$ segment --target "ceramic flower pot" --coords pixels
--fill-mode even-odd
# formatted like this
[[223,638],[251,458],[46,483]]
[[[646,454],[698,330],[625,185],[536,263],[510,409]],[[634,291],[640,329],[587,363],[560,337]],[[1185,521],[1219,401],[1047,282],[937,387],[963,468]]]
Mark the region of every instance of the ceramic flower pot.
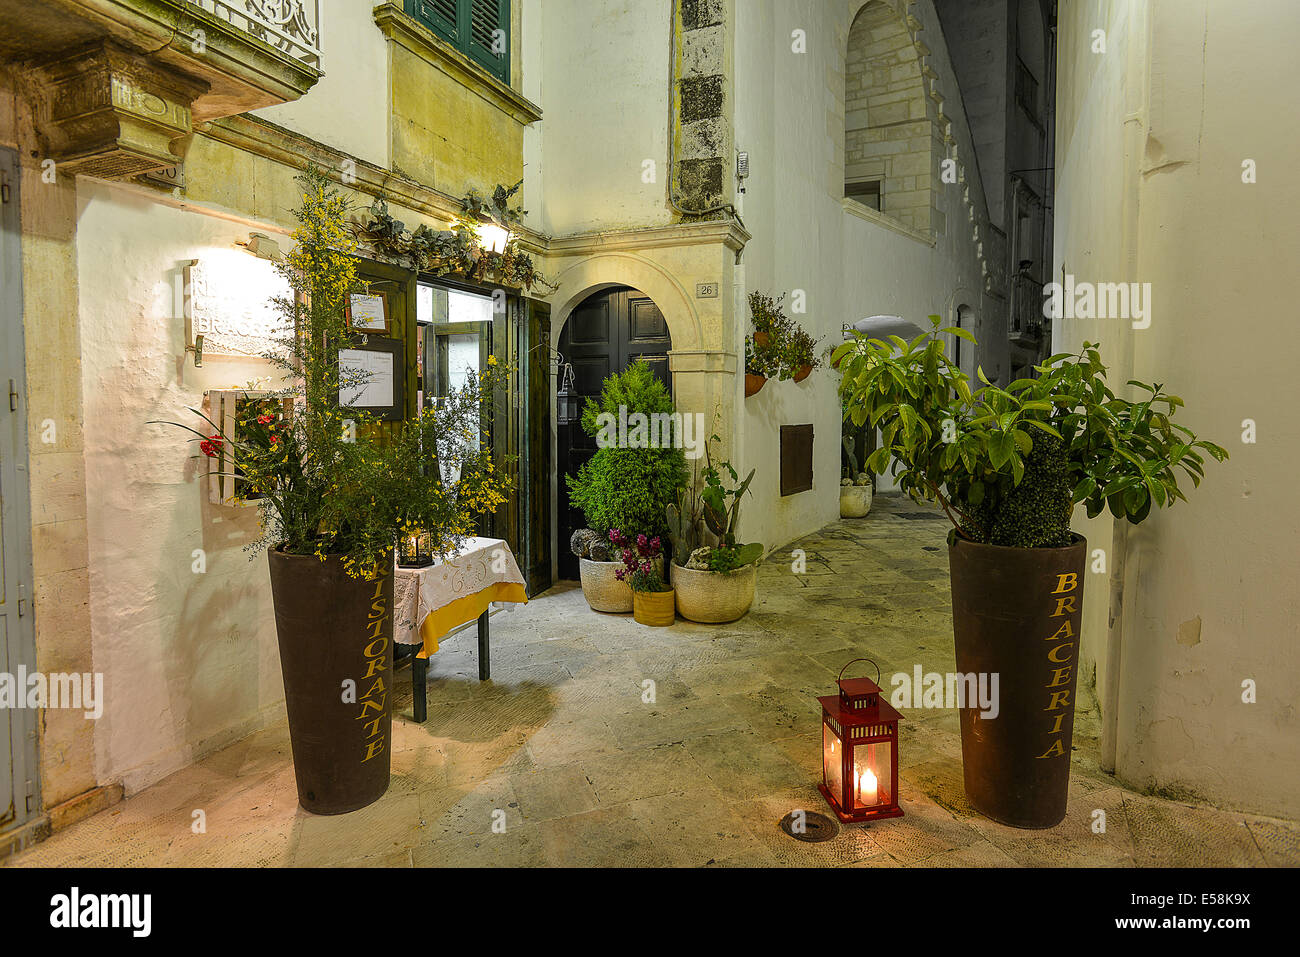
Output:
[[660,627],[672,625],[675,620],[674,589],[655,592],[633,591],[633,613],[635,621],[650,626]]
[[608,613],[625,613],[633,611],[633,598],[629,583],[618,580],[617,573],[624,568],[623,562],[598,562],[581,557],[579,561],[581,586],[585,598],[592,610]]
[[761,390],[768,379],[764,376],[745,373],[745,397],[747,398],[755,394]]
[[869,484],[862,486],[840,486],[840,518],[861,518],[866,516],[870,510],[873,499],[873,487]]
[[[379,799],[389,787],[391,742],[391,689],[385,687],[393,668],[393,573],[372,581],[349,578],[336,555],[322,561],[315,556],[290,555],[274,549],[269,552],[270,578],[298,798],[302,807],[315,814],[339,814],[363,808]],[[352,681],[357,692],[353,704],[340,699],[340,688]],[[391,558],[379,567],[393,567]]]
[[802,381],[808,377],[812,371],[812,364],[806,364],[799,367],[792,376],[793,381],[797,383]]
[[689,569],[674,563],[672,567],[672,579],[676,594],[676,608],[683,618],[700,623],[723,623],[738,620],[748,612],[755,598],[757,565],[752,563],[730,572]]

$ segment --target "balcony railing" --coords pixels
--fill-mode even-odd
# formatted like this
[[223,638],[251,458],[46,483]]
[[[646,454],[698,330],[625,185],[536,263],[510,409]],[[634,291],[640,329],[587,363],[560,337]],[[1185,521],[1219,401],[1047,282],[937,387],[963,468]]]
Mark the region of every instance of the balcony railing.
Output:
[[1010,338],[1022,341],[1034,342],[1041,339],[1044,319],[1044,285],[1025,272],[1018,272],[1012,277],[1009,328]]
[[264,41],[286,54],[316,67],[320,68],[319,28],[319,0],[185,0],[190,3]]

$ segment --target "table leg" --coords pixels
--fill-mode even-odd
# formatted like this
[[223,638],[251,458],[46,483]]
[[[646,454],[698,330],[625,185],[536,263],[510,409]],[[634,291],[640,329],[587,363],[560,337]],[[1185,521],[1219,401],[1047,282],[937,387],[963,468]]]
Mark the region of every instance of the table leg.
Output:
[[414,700],[414,718],[417,723],[423,724],[427,718],[427,669],[428,659],[417,655],[412,662],[412,673]]
[[479,676],[481,681],[490,679],[489,618],[489,611],[484,611],[479,617],[477,622],[479,655]]

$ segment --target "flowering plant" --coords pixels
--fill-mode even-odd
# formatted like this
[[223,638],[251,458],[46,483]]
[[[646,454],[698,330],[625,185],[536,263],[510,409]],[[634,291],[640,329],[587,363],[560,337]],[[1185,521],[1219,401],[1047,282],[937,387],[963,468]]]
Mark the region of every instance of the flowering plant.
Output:
[[661,592],[669,589],[662,577],[662,544],[659,536],[649,537],[643,533],[637,535],[635,540],[631,540],[617,529],[610,529],[609,541],[617,549],[624,568],[615,571],[618,580],[628,582],[633,591],[646,592]]
[[191,410],[218,431],[212,436],[173,422],[198,437],[202,454],[221,459],[244,499],[257,499],[262,512],[263,537],[250,548],[275,547],[293,555],[338,556],[352,577],[372,578],[391,562],[395,538],[428,532],[431,554],[443,558],[474,534],[479,517],[491,513],[506,499],[506,482],[479,435],[491,416],[491,397],[509,371],[494,363],[421,413],[397,424],[380,423],[373,415],[340,400],[365,381],[340,368],[339,351],[354,344],[344,311],[348,294],[362,290],[353,256],[356,244],[346,226],[347,200],[322,171],[311,167],[299,180],[304,189],[293,249],[278,267],[295,294],[275,302],[290,328],[300,333],[282,340],[264,356],[279,367],[290,384],[278,392],[240,399],[231,436],[199,410]]

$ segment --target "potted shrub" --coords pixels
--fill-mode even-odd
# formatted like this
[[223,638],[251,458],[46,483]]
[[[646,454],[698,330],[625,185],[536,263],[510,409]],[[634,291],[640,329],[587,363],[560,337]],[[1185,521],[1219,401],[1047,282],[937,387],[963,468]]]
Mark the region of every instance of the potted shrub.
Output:
[[[749,294],[751,321],[754,331],[752,337],[753,346],[751,363],[751,351],[747,342],[746,369],[748,375],[752,364],[764,378],[792,379],[799,383],[822,363],[816,352],[818,342],[796,322],[784,314],[782,305],[784,295],[774,298],[756,291]],[[747,395],[752,394],[747,381]],[[758,383],[754,391],[763,386]]]
[[639,534],[634,541],[615,529],[610,531],[610,539],[620,549],[623,567],[616,572],[618,579],[628,584],[632,592],[634,620],[642,624],[659,627],[671,625],[675,621],[674,604],[674,591],[665,582],[660,538]]
[[745,344],[745,389],[744,393],[746,398],[756,394],[763,388],[768,378],[777,374],[777,366],[774,347],[769,346],[760,346],[751,338],[747,338]]
[[664,511],[686,479],[685,457],[677,435],[651,434],[650,423],[672,422],[673,402],[666,389],[646,363],[638,360],[604,382],[600,399],[588,399],[582,415],[582,428],[597,441],[598,449],[576,476],[567,477],[572,502],[581,509],[593,537],[574,537],[584,595],[593,610],[625,614],[633,610],[631,587],[617,577],[622,566],[620,549],[608,539],[612,529],[638,529],[653,537],[666,532]]
[[[697,496],[692,486],[683,490],[678,502],[666,509],[673,549],[672,581],[676,592],[676,611],[689,620],[704,623],[721,623],[737,620],[747,613],[755,597],[757,565],[764,552],[762,543],[738,544],[735,536],[741,497],[747,492],[755,473],[752,469],[744,481],[736,486],[738,476],[729,461],[714,467],[710,457],[704,473],[703,487]],[[706,528],[717,542],[711,545],[702,542]],[[723,474],[730,477],[731,487],[724,482]]]
[[[280,343],[283,351],[270,356],[294,386],[244,404],[233,436],[194,409],[215,432],[207,434],[179,425],[197,436],[203,455],[228,454],[243,498],[256,498],[262,513],[263,537],[257,544],[268,549],[271,585],[299,802],[318,815],[341,813],[369,805],[384,793],[390,781],[393,547],[398,535],[426,535],[431,553],[446,557],[474,533],[475,520],[505,500],[505,486],[487,450],[446,437],[476,434],[499,377],[487,372],[418,417],[385,432],[365,412],[340,405],[340,396],[361,383],[339,369],[339,350],[354,343],[345,316],[346,295],[362,288],[357,280],[345,198],[318,169],[300,176],[304,193],[292,250],[279,266],[295,297],[277,302],[287,327],[301,333]],[[340,693],[351,684],[356,695]]]
[[867,469],[878,474],[892,458],[900,487],[918,501],[938,502],[951,521],[949,553],[957,668],[962,674],[999,674],[1000,711],[996,719],[982,720],[977,706],[960,709],[965,788],[972,805],[985,816],[1014,827],[1050,828],[1063,818],[1066,806],[1087,542],[1069,528],[1074,505],[1084,503],[1091,518],[1107,508],[1115,519],[1141,523],[1152,509],[1184,498],[1177,470],[1199,485],[1206,453],[1221,462],[1228,453],[1172,421],[1183,401],[1158,384],[1128,383],[1144,395],[1136,402],[1115,395],[1105,382],[1106,369],[1095,344],[1085,343],[1077,354],[1057,354],[1035,369],[1037,374],[999,389],[978,372],[982,387],[973,393],[967,377],[946,357],[940,332],[975,341],[966,329],[946,328],[932,315],[933,330],[908,341],[892,335],[887,341],[860,336],[836,349],[843,375],[841,390],[854,424],[880,427],[883,445],[868,457]]
[[842,425],[842,442],[841,453],[842,475],[839,494],[840,518],[861,518],[868,514],[873,500],[874,488],[874,477],[859,467],[874,444],[874,431],[867,426],[855,427],[847,417],[849,413],[846,406],[845,411],[846,419]]

